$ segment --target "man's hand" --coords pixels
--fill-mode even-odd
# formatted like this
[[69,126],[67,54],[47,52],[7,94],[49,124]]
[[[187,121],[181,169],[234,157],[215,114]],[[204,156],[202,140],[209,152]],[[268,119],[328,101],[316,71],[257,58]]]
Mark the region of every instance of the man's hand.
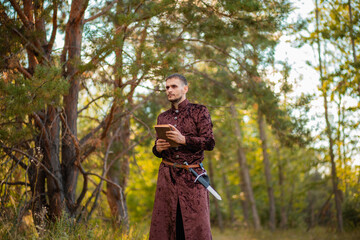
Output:
[[170,148],[170,142],[169,144],[166,140],[162,139],[158,139],[156,142],[156,148],[157,152],[161,153],[161,152]]
[[172,125],[170,124],[171,129],[172,127],[172,131],[167,131],[166,134],[167,137],[177,143],[184,145],[186,144],[186,140],[185,136],[182,135],[179,130]]

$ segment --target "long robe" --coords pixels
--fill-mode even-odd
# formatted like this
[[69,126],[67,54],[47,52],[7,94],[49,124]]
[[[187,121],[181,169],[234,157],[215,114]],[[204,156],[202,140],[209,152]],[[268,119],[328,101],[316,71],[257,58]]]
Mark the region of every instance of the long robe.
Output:
[[[149,237],[150,240],[176,240],[176,215],[178,202],[180,204],[185,236],[185,240],[207,240],[212,239],[210,227],[210,220],[209,197],[208,191],[198,182],[194,183],[195,178],[191,173],[184,169],[172,167],[161,162],[159,169],[156,192]],[[172,124],[186,137],[186,144],[171,148],[160,153],[156,151],[156,146],[152,147],[154,155],[167,161],[182,164],[186,161],[191,165],[201,163],[204,158],[204,150],[211,150],[215,147],[215,142],[212,130],[212,123],[208,109],[204,106],[190,103],[186,99],[178,105],[178,109],[172,108],[160,114],[157,120],[157,124]],[[199,174],[203,171],[200,167],[195,169]]]

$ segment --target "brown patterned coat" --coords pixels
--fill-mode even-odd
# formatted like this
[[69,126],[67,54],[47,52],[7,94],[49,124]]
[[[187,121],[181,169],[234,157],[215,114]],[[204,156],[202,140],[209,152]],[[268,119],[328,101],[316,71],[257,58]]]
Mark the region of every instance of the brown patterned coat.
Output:
[[[184,227],[185,237],[188,240],[205,240],[212,239],[210,228],[209,195],[206,189],[199,183],[194,183],[195,177],[189,172],[183,169],[175,168],[169,166],[161,163],[159,169],[155,199],[150,231],[150,240],[175,240],[176,226],[176,213],[178,201],[180,205]],[[153,151],[154,155],[167,161],[182,164],[185,160],[190,164],[198,164],[202,162],[204,158],[204,150],[211,150],[215,147],[215,142],[212,130],[212,124],[209,112],[205,106],[191,103],[186,99],[180,103],[178,109],[172,108],[162,113],[158,117],[157,124],[172,124],[186,137],[186,146],[182,145],[176,148],[171,148],[160,153],[156,151],[155,145]],[[200,169],[194,169],[199,173],[203,170]]]

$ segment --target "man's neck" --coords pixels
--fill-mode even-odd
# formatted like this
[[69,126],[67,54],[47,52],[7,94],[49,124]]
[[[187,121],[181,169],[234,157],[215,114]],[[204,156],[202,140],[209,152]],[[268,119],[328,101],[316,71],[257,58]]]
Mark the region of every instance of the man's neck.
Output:
[[180,103],[181,103],[186,99],[184,96],[184,98],[179,101],[180,102],[172,103],[172,104],[175,109],[178,109]]

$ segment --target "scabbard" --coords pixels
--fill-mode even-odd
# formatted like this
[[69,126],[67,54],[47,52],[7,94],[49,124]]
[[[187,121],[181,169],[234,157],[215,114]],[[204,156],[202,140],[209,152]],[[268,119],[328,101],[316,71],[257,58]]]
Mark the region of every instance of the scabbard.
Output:
[[[197,182],[198,180],[205,188],[206,189],[219,200],[222,200],[220,195],[211,187],[209,182],[205,180],[206,179],[202,176],[199,176],[199,175],[194,169],[190,168],[187,169],[197,178]],[[186,162],[183,163],[186,165],[188,165],[188,163]]]

